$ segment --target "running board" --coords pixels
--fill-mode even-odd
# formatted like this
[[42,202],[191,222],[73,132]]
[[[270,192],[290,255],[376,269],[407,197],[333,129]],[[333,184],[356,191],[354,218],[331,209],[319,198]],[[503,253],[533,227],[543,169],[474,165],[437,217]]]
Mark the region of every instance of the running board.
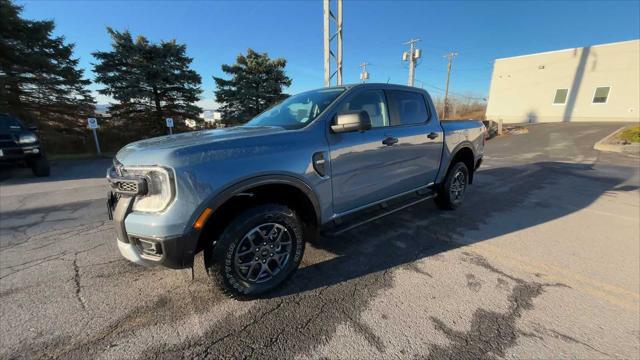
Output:
[[412,206],[427,200],[435,198],[436,192],[422,190],[414,193],[415,195],[404,201],[399,203],[396,201],[390,204],[390,202],[383,202],[354,214],[342,217],[334,220],[322,231],[324,235],[328,235],[332,236],[339,235],[350,230]]

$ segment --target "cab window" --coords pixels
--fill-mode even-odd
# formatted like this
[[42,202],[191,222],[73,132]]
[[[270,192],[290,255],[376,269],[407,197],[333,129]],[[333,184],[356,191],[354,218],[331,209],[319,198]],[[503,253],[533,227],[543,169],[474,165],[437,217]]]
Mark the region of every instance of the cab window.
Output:
[[424,96],[420,93],[411,91],[393,90],[389,90],[388,93],[391,111],[391,125],[406,125],[424,123],[429,119],[429,113],[427,109]]
[[366,111],[370,117],[372,128],[389,126],[389,119],[386,104],[385,93],[381,90],[366,90],[356,95],[343,105],[340,112],[357,111]]

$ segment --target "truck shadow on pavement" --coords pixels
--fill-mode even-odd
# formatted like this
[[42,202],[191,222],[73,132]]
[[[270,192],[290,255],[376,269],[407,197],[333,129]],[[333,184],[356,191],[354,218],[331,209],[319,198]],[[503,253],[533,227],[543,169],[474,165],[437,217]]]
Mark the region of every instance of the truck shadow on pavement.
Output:
[[312,245],[338,256],[325,261],[314,262],[298,270],[295,283],[273,296],[279,296],[312,290],[336,284],[373,273],[408,264],[459,247],[483,241],[548,222],[568,215],[584,208],[609,191],[634,191],[638,189],[637,185],[623,184],[626,178],[605,177],[590,165],[550,162],[539,162],[520,166],[488,169],[478,173],[462,207],[454,211],[440,211],[432,202],[425,202],[408,209],[388,216],[339,236],[321,238]]

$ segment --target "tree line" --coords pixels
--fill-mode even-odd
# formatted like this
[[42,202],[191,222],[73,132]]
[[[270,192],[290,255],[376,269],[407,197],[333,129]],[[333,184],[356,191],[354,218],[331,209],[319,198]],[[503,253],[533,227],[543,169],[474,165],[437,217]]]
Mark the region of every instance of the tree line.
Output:
[[[91,83],[79,66],[79,59],[73,57],[74,44],[66,42],[63,36],[53,36],[55,25],[51,20],[40,21],[25,19],[21,16],[22,7],[7,0],[0,0],[0,112],[18,116],[28,123],[37,125],[48,135],[85,136],[86,118],[95,115],[95,100],[88,88]],[[202,109],[196,105],[202,93],[202,80],[199,74],[190,68],[193,59],[188,56],[186,45],[178,43],[174,40],[155,43],[143,36],[134,37],[130,32],[106,28],[112,42],[109,51],[97,51],[92,54],[96,61],[92,64],[96,83],[102,86],[97,91],[114,99],[108,110],[111,126],[125,126],[137,136],[155,136],[165,133],[164,119],[169,116],[179,121],[189,119],[198,121]],[[282,90],[291,84],[291,79],[285,74],[286,60],[282,58],[271,59],[267,54],[248,49],[246,55],[238,55],[234,64],[221,66],[226,78],[214,77],[216,88],[215,97],[224,120],[229,124],[241,124],[287,96]]]

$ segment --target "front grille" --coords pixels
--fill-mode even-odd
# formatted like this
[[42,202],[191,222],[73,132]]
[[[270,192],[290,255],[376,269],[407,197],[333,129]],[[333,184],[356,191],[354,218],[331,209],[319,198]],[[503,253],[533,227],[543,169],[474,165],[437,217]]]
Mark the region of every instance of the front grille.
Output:
[[4,150],[3,151],[3,155],[6,157],[13,156],[22,156],[24,153],[22,148],[15,148],[3,147],[1,143],[0,145],[0,149]]
[[148,190],[148,187],[146,179],[142,177],[132,177],[122,176],[122,169],[114,158],[114,166],[107,170],[107,179],[113,192],[119,194],[127,196],[146,195]]
[[138,192],[138,187],[136,182],[130,181],[119,181],[117,185],[118,190],[125,193],[137,194]]
[[5,149],[14,149],[21,150],[19,146],[16,142],[12,135],[0,134],[0,148],[4,150]]

